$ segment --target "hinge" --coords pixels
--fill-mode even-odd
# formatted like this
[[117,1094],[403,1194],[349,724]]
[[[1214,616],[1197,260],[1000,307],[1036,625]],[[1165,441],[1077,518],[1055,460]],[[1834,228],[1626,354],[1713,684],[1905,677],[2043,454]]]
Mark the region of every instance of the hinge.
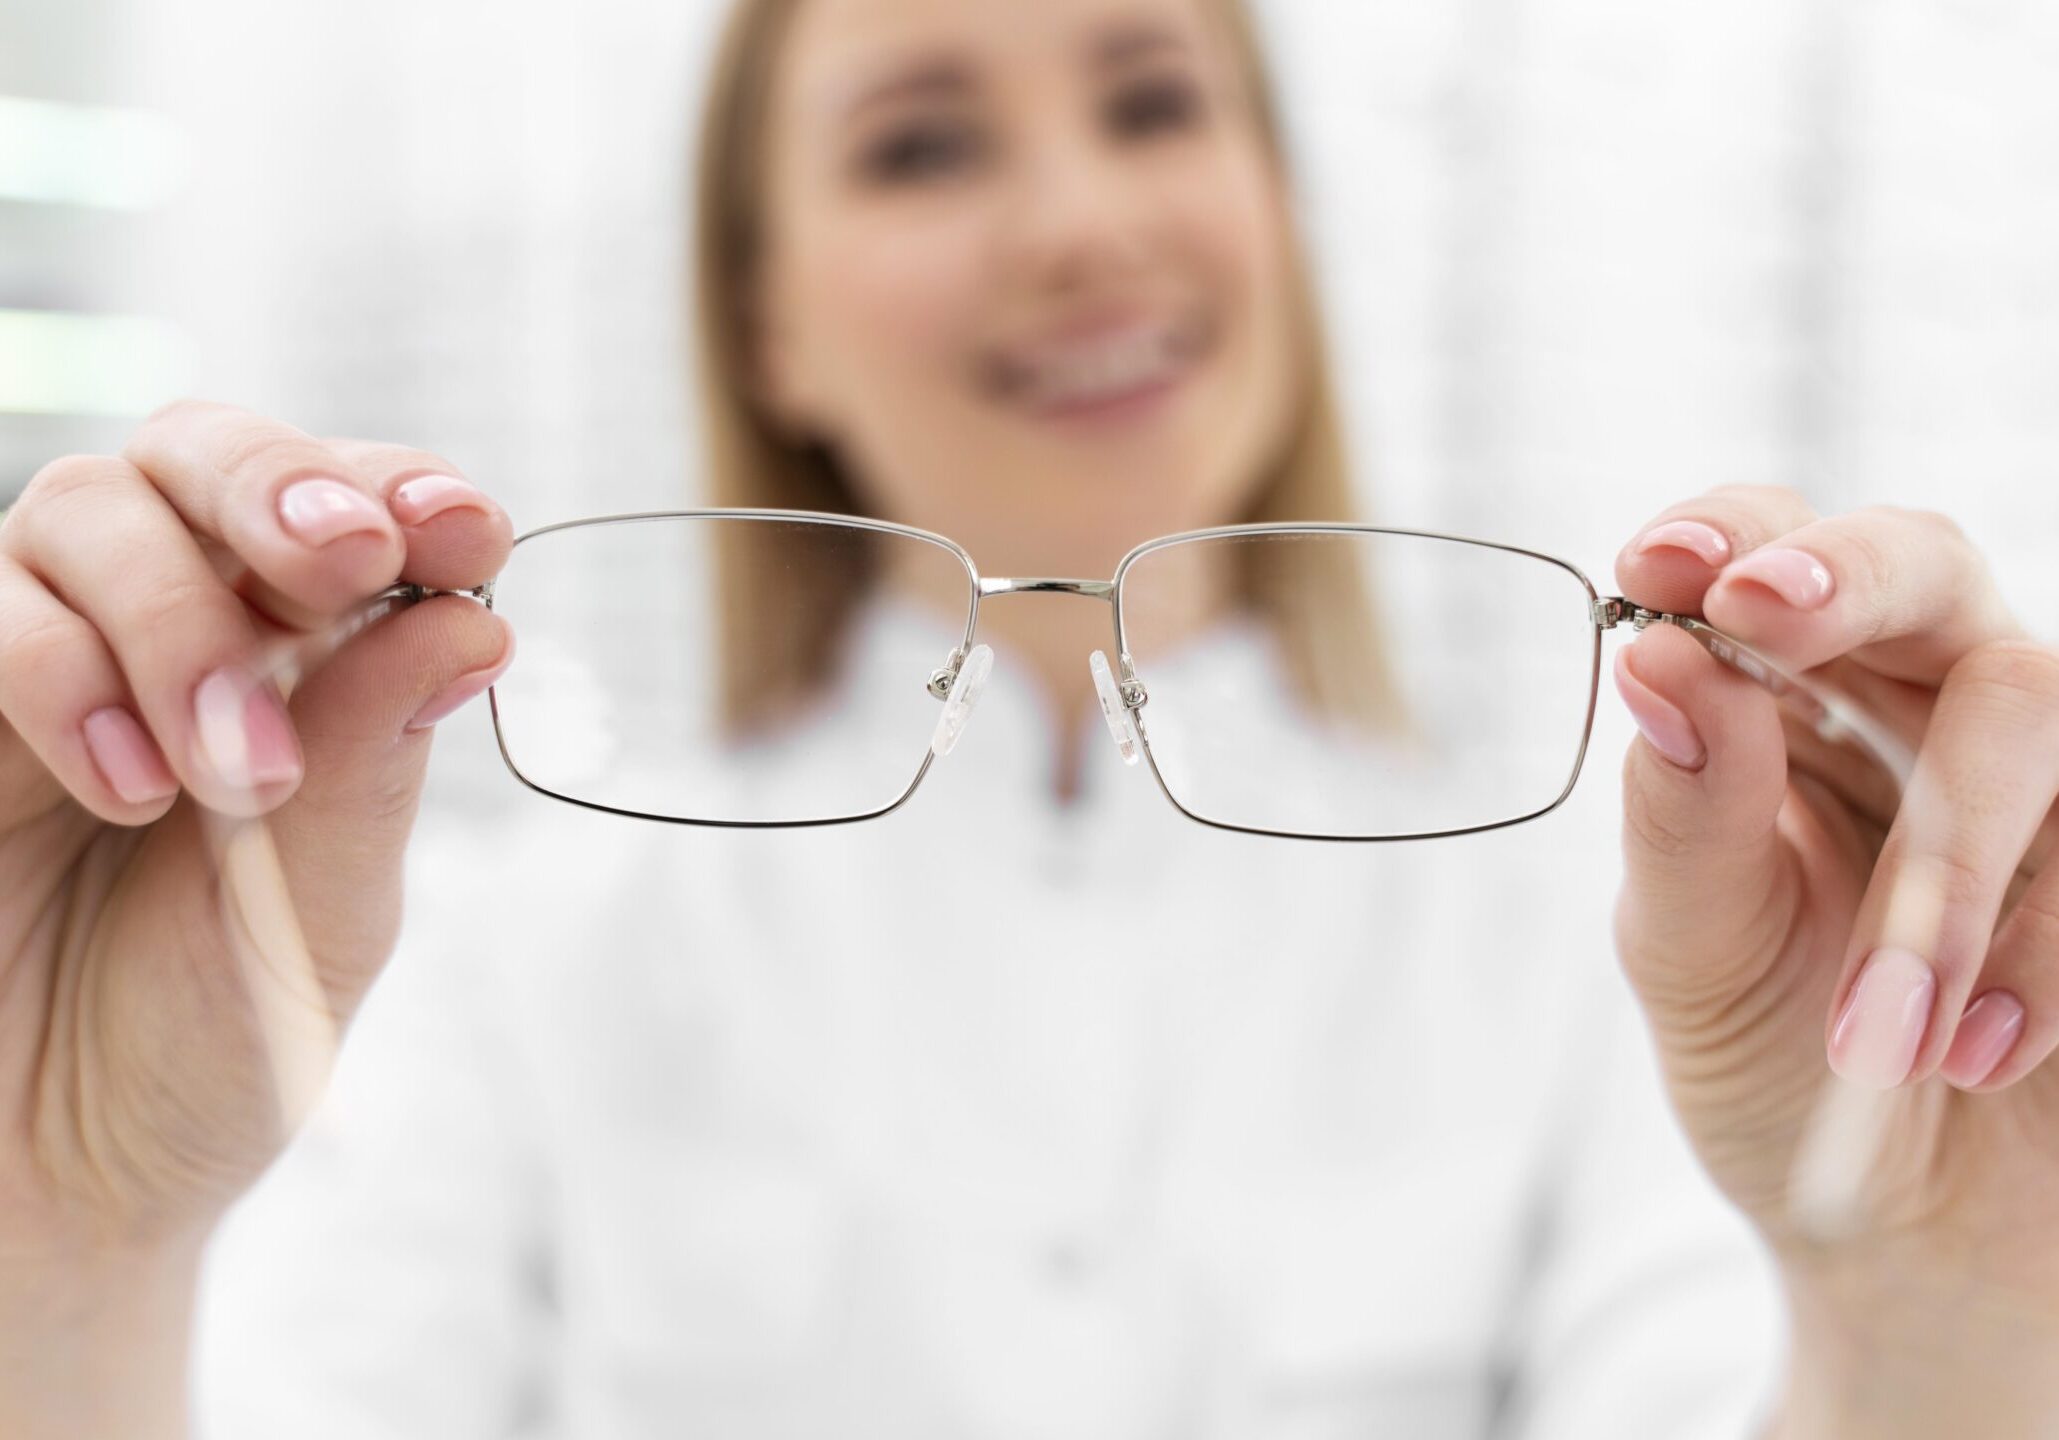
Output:
[[1627,621],[1640,631],[1652,624],[1670,621],[1673,616],[1637,606],[1626,598],[1619,597],[1598,597],[1591,603],[1591,617],[1594,624],[1601,629],[1611,629]]

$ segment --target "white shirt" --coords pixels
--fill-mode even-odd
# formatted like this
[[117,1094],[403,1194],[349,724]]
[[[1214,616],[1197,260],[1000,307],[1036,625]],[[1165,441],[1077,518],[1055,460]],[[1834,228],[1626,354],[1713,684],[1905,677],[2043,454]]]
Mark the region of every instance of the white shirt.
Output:
[[[1405,845],[1332,845],[1227,834],[1188,821],[1096,731],[1077,802],[1052,798],[1048,723],[1019,658],[1004,649],[964,738],[901,810],[878,821],[810,831],[717,832],[608,817],[537,798],[514,830],[429,827],[416,842],[401,950],[357,1021],[325,1108],[228,1222],[211,1253],[197,1367],[201,1434],[212,1440],[513,1436],[926,1437],[1353,1437],[1748,1440],[1768,1408],[1783,1340],[1770,1269],[1742,1219],[1709,1187],[1665,1106],[1645,1032],[1611,955],[1606,919],[1616,843],[1569,811],[1492,835]],[[857,643],[934,662],[935,635],[885,610]],[[1191,656],[1234,677],[1268,662],[1247,630]]]

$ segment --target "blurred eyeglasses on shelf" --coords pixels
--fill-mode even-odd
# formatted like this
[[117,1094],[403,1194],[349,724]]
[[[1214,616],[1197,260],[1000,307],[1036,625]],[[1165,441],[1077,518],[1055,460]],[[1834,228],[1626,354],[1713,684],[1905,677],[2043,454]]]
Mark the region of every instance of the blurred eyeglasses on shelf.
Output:
[[518,636],[514,662],[488,694],[498,746],[514,777],[543,795],[606,812],[673,823],[757,828],[828,825],[882,818],[904,805],[965,732],[995,657],[979,634],[983,607],[1032,594],[1109,606],[1109,648],[1083,657],[1109,737],[1126,763],[1146,768],[1178,811],[1209,826],[1281,837],[1350,841],[1425,839],[1499,828],[1547,815],[1570,795],[1590,745],[1605,630],[1671,624],[1776,694],[1822,739],[1854,743],[1891,772],[1906,770],[1898,742],[1837,691],[1790,673],[1691,616],[1658,613],[1600,593],[1575,565],[1550,555],[1485,540],[1357,524],[1281,523],[1215,527],[1153,539],[1131,549],[1108,579],[987,577],[952,539],[892,522],[796,510],[709,509],[574,519],[524,533],[499,576],[472,592],[395,585],[360,611],[349,631],[437,593],[466,593],[504,615]]

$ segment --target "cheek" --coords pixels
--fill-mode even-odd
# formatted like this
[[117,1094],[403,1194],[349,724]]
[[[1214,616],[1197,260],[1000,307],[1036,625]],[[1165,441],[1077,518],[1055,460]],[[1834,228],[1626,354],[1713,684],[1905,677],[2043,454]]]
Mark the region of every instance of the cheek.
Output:
[[977,222],[956,216],[916,225],[899,216],[891,221],[855,220],[824,230],[810,250],[803,287],[808,313],[804,318],[827,405],[849,428],[869,429],[868,417],[917,413],[933,405],[939,374],[948,374],[967,349],[966,328],[982,293]]
[[1213,441],[1249,475],[1279,439],[1302,381],[1293,278],[1294,260],[1288,220],[1263,162],[1254,161],[1228,172],[1218,169],[1213,186],[1191,197],[1186,215],[1187,246],[1198,280],[1219,300],[1223,348],[1215,375],[1217,393],[1208,409],[1217,432]]
[[1243,187],[1235,204],[1216,203],[1211,212],[1216,222],[1204,241],[1223,294],[1230,298],[1231,320],[1241,328],[1240,344],[1250,366],[1263,368],[1273,383],[1260,389],[1286,389],[1293,382],[1286,363],[1295,322],[1287,222],[1269,185],[1260,177],[1251,177]]

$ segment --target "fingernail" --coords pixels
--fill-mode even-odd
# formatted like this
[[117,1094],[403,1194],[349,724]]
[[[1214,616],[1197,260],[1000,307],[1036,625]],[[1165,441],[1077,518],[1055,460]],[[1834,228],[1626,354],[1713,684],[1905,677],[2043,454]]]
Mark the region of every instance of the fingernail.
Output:
[[1936,979],[1929,965],[1912,951],[1884,946],[1868,957],[1834,1026],[1829,1049],[1830,1067],[1847,1079],[1880,1090],[1893,1089],[1906,1080],[1925,1033],[1936,990]]
[[509,631],[509,648],[500,661],[487,668],[471,672],[459,677],[425,703],[403,729],[410,733],[429,729],[490,688],[508,670],[513,658],[513,637]]
[[202,756],[218,778],[235,789],[246,791],[299,778],[302,763],[298,743],[282,702],[269,684],[256,685],[246,676],[226,667],[210,673],[196,690],[194,709]]
[[127,804],[151,803],[177,792],[179,785],[141,724],[124,706],[107,706],[93,712],[81,723],[84,743],[103,779]]
[[352,486],[333,479],[319,478],[298,481],[284,489],[278,499],[278,514],[283,527],[302,542],[318,548],[351,533],[385,533],[388,519],[375,499]]
[[391,493],[390,508],[402,525],[415,526],[454,507],[465,506],[490,515],[497,508],[492,501],[474,486],[459,477],[438,474],[418,477],[406,481]]
[[2022,1002],[2007,991],[1991,990],[1976,1000],[1965,1012],[1940,1071],[1954,1086],[1971,1087],[1985,1082],[1999,1067],[2024,1029],[2026,1013]]
[[1722,578],[1748,580],[1769,588],[1790,606],[1803,611],[1819,609],[1831,599],[1835,586],[1831,571],[1819,560],[1803,550],[1777,547],[1757,550],[1727,567]]
[[1688,552],[1711,567],[1721,567],[1731,559],[1732,551],[1728,538],[1721,532],[1702,522],[1682,520],[1664,523],[1649,530],[1636,545],[1634,553],[1642,554],[1654,549],[1667,548]]
[[1618,652],[1614,667],[1617,688],[1634,721],[1647,741],[1671,762],[1686,769],[1697,770],[1706,762],[1706,751],[1693,724],[1681,710],[1642,683],[1630,669],[1627,649]]

